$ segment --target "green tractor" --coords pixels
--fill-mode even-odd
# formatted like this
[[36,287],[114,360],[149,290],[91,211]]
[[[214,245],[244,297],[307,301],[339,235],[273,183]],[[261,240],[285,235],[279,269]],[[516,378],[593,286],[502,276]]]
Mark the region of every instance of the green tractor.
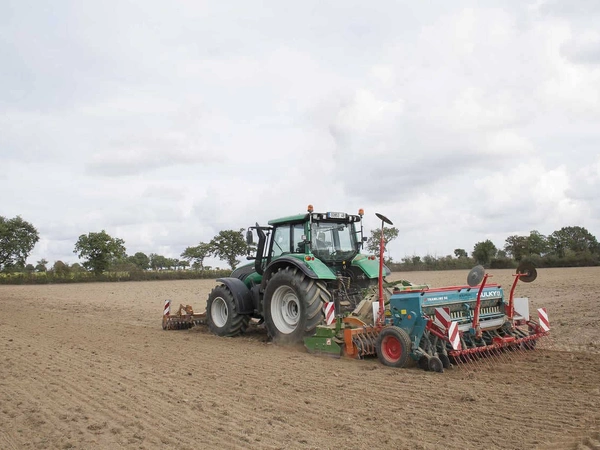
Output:
[[[206,318],[211,332],[220,336],[235,336],[245,331],[252,318],[264,323],[272,342],[290,344],[301,343],[303,338],[314,334],[317,327],[325,322],[325,305],[332,305],[336,314],[348,313],[356,308],[368,290],[376,290],[379,276],[379,261],[375,256],[369,256],[359,253],[365,241],[362,224],[363,209],[356,215],[338,212],[316,213],[310,204],[306,213],[268,221],[269,226],[254,226],[248,228],[246,239],[249,245],[256,246],[256,256],[250,257],[254,262],[240,267],[233,271],[230,277],[217,279],[220,284],[210,292],[207,302]],[[384,266],[384,276],[390,273],[388,268]],[[254,233],[259,237],[255,245]]]

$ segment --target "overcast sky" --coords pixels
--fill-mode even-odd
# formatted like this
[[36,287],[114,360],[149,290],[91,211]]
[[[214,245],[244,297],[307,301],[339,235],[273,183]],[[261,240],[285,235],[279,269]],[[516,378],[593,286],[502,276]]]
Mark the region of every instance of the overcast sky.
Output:
[[20,215],[39,229],[40,239],[28,260],[78,262],[73,246],[80,235],[103,230],[124,240],[129,255],[139,251],[177,258],[186,247],[208,241],[221,230],[242,228],[277,217],[304,212],[309,202],[319,211],[364,211],[367,231],[379,226],[375,211],[387,215],[401,232],[389,249],[394,260],[413,255],[445,256],[458,247],[471,252],[475,243],[490,239],[501,249],[507,236],[537,230],[545,236],[564,226],[582,226],[600,238],[600,2],[596,0],[502,1],[286,1],[183,1],[179,2],[106,0],[100,2],[4,0],[0,1],[0,215],[9,218]]

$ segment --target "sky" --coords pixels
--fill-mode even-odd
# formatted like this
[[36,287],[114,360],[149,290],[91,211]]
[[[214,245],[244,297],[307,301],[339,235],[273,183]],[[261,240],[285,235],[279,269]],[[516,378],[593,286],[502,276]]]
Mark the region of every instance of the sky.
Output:
[[461,248],[470,253],[476,243],[489,239],[500,249],[509,235],[528,235],[532,229],[547,235],[565,226],[581,226],[600,238],[600,10],[597,0],[428,1],[261,1],[251,0],[209,1],[105,0],[101,2],[4,0],[0,4],[0,217],[20,216],[38,228],[40,238],[27,261],[80,262],[73,250],[79,235],[102,231],[124,240],[128,255],[140,252],[178,258],[186,247],[211,240],[220,230],[244,228],[274,218],[300,213],[311,203],[317,211],[365,211],[364,224],[367,235],[380,225],[375,213],[383,213],[400,231],[387,250],[395,261],[411,255],[446,256]]

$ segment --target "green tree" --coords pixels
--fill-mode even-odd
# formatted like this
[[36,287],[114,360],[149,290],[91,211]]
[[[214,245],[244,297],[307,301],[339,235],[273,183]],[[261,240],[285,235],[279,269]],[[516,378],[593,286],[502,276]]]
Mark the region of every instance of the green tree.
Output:
[[66,276],[70,273],[70,269],[68,265],[63,262],[59,260],[54,263],[54,264],[52,269],[55,275],[62,277]]
[[489,239],[482,242],[476,243],[473,250],[472,255],[478,264],[487,265],[491,262],[492,258],[496,257],[497,251],[496,247]]
[[153,253],[151,253],[149,257],[150,259],[150,268],[153,270],[161,270],[165,269],[168,265],[168,261],[166,257],[164,256]]
[[513,235],[506,238],[505,242],[504,249],[513,259],[517,261],[521,261],[528,253],[527,242],[527,238],[523,236]]
[[47,267],[48,261],[45,259],[41,259],[43,260],[38,261],[36,267],[35,265],[35,270],[38,272],[45,272],[47,271]]
[[428,254],[423,257],[423,263],[429,268],[433,268],[433,267],[435,264],[436,260],[433,256]]
[[137,266],[130,261],[128,257],[124,256],[112,258],[109,265],[108,270],[112,272],[133,272],[139,270]]
[[534,255],[541,256],[545,255],[548,251],[548,242],[547,238],[536,230],[532,230],[527,240],[527,251],[529,255]]
[[[371,236],[368,238],[366,248],[370,253],[378,255],[380,250],[381,230],[380,228],[371,231]],[[384,247],[387,248],[388,243],[398,237],[399,231],[396,227],[383,227],[383,233]]]
[[126,251],[123,240],[118,238],[113,238],[103,230],[100,232],[91,232],[86,235],[81,235],[75,245],[74,253],[77,253],[80,259],[85,259],[83,265],[86,269],[91,270],[97,275],[102,273],[107,270],[113,261],[126,257]]
[[458,258],[466,258],[468,257],[468,253],[463,249],[455,249],[454,252],[455,257]]
[[8,266],[20,266],[24,267],[26,260],[34,246],[39,240],[39,235],[37,229],[31,224],[20,217],[20,216],[10,219],[0,216],[0,270]]
[[197,267],[200,270],[204,270],[203,260],[212,254],[211,244],[207,243],[200,242],[199,245],[191,247],[187,247],[184,251],[180,256],[184,259],[190,262],[193,267]]
[[249,248],[243,235],[244,229],[237,230],[223,230],[210,241],[211,254],[227,262],[232,270],[235,270],[238,264],[237,257],[248,254]]
[[552,233],[548,238],[548,244],[550,251],[562,259],[568,250],[576,253],[580,253],[588,251],[593,254],[597,254],[600,252],[600,248],[597,239],[584,228],[578,226],[564,227],[559,230]]
[[148,270],[150,267],[150,259],[145,253],[141,252],[136,252],[133,256],[128,256],[127,261],[132,264],[138,269],[143,270]]

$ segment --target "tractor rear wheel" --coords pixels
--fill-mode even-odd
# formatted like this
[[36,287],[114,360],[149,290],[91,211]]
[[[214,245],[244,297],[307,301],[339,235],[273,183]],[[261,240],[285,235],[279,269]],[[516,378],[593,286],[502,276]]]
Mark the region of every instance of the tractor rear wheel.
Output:
[[303,338],[314,334],[317,326],[324,321],[323,303],[331,301],[331,296],[323,283],[308,277],[295,267],[287,267],[280,270],[269,280],[264,294],[263,313],[267,330],[274,343],[287,344],[294,344],[302,342]]
[[208,297],[206,310],[208,326],[211,332],[219,336],[235,336],[244,332],[248,325],[250,318],[248,315],[244,315],[238,314],[234,298],[229,289],[224,285],[219,285],[212,290]]
[[383,329],[378,337],[376,345],[377,355],[380,362],[386,366],[397,367],[404,367],[408,359],[411,348],[411,342],[408,334],[402,329],[394,326],[390,326]]

